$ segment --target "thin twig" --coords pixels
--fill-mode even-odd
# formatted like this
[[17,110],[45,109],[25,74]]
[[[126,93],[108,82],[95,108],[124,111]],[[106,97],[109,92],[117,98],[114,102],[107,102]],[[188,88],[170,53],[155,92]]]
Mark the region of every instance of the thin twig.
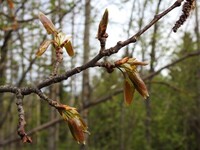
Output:
[[23,143],[32,143],[32,139],[29,137],[25,131],[25,129],[24,129],[26,124],[25,117],[25,115],[23,107],[23,95],[22,95],[20,90],[18,90],[16,94],[17,101],[16,103],[19,116],[19,122],[17,132],[18,130],[18,135],[19,135]]
[[166,65],[162,67],[156,71],[150,74],[143,78],[145,80],[151,78],[156,75],[158,74],[163,70],[172,66],[173,66],[178,63],[184,61],[184,60],[195,56],[199,56],[200,54],[200,50],[196,50],[198,51],[195,51],[185,55],[182,57],[174,61],[173,62]]
[[60,105],[60,103],[55,100],[50,99],[49,97],[44,94],[41,90],[37,89],[36,91],[35,89],[35,94],[37,94],[41,99],[46,101],[47,103],[53,107],[56,107]]

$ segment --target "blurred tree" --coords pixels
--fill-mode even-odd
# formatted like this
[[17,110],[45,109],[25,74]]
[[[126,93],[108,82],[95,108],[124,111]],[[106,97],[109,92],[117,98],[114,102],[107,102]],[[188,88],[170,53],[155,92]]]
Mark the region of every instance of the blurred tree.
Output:
[[[91,17],[91,0],[85,0],[85,8],[84,13],[85,17],[84,26],[85,24],[84,28],[83,47],[84,45],[83,50],[84,50],[83,55],[83,64],[85,64],[89,61],[90,51],[90,35]],[[89,71],[88,69],[84,71],[83,70],[82,83],[82,94],[81,99],[82,107],[84,108],[90,101],[90,95],[91,91],[90,84],[90,78]],[[89,124],[88,117],[88,110],[84,110],[82,113],[83,118],[87,124]],[[81,148],[79,149],[83,150],[86,149],[85,145],[81,145]],[[88,137],[86,137],[87,139],[88,139]]]
[[[188,149],[192,146],[195,149],[199,149],[199,142],[198,142],[200,132],[197,130],[200,128],[199,103],[198,97],[199,97],[198,87],[199,81],[198,71],[200,66],[198,62],[199,58],[198,57],[191,59],[189,59],[179,64],[175,67],[171,69],[171,72],[172,82],[178,84],[179,88],[183,89],[185,93],[181,94],[174,94],[175,97],[176,95],[176,101],[178,102],[173,102],[175,106],[175,103],[180,103],[180,105],[177,111],[178,114],[183,114],[180,116],[181,122],[182,120],[181,124],[183,124],[182,129],[183,135],[185,138],[183,142],[186,143],[185,147],[183,148]],[[183,37],[183,42],[178,53],[178,57],[193,51],[197,48],[195,48],[196,43],[192,37],[191,34],[186,32]]]

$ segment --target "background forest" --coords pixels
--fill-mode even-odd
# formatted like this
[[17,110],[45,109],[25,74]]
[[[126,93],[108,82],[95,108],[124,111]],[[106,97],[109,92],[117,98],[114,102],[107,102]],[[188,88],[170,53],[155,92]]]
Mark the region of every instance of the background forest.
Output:
[[[37,95],[33,94],[24,97],[24,108],[27,125],[26,130],[33,140],[32,144],[21,142],[17,134],[18,117],[15,96],[9,93],[0,93],[0,150],[13,150],[17,149],[28,150],[34,149],[47,150],[62,150],[66,149],[75,150],[79,149],[100,150],[200,150],[200,7],[200,2],[196,0],[196,6],[183,26],[175,33],[171,30],[181,13],[181,6],[173,10],[141,36],[136,43],[130,44],[112,56],[104,58],[104,61],[113,62],[127,56],[134,57],[141,61],[148,61],[148,65],[138,69],[148,88],[150,99],[144,100],[137,92],[132,103],[129,107],[124,103],[123,90],[123,76],[118,69],[109,74],[104,68],[91,68],[73,76],[62,82],[54,84],[43,89],[46,95],[63,103],[79,109],[82,117],[86,120],[91,134],[87,138],[86,146],[79,145],[74,140],[66,124],[56,110],[40,99]],[[60,73],[86,63],[98,53],[100,47],[99,42],[96,38],[99,22],[105,9],[108,8],[109,14],[107,48],[115,45],[118,41],[126,39],[134,34],[151,21],[155,15],[167,9],[175,0],[85,0],[45,0],[41,1],[27,0],[0,0],[0,85],[14,85],[20,87],[31,85],[35,85],[49,76],[52,72],[52,67],[55,61],[55,53],[51,46],[44,55],[38,58],[35,54],[39,46],[44,39],[51,39],[38,19],[38,15],[40,11],[46,14],[59,29],[71,36],[75,54],[72,58],[64,52],[64,61],[60,67]]]

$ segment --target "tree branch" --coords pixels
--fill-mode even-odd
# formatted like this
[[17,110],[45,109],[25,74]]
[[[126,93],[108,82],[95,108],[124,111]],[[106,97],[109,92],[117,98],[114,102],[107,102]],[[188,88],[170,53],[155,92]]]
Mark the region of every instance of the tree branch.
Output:
[[17,100],[16,104],[18,109],[19,117],[19,122],[17,132],[18,130],[18,135],[19,135],[23,143],[29,142],[27,143],[32,143],[32,139],[29,137],[25,131],[25,129],[24,129],[26,124],[24,111],[23,106],[23,95],[22,95],[20,90],[17,90],[16,95]]
[[148,75],[142,79],[146,80],[153,77],[158,74],[163,70],[172,66],[180,62],[184,61],[184,60],[189,58],[192,57],[200,55],[200,50],[198,50],[193,52],[192,52],[188,54],[187,54],[184,56],[174,61],[173,62],[166,65],[162,67],[156,71],[152,73],[149,75]]
[[[128,39],[124,41],[120,41],[113,47],[106,49],[98,54],[91,60],[85,64],[81,66],[75,68],[66,72],[66,73],[52,77],[43,81],[36,86],[37,89],[41,89],[43,88],[62,81],[68,79],[68,77],[69,77],[78,73],[91,67],[94,67],[97,61],[106,56],[109,56],[113,54],[118,52],[121,48],[131,43],[135,43],[140,36],[164,16],[177,7],[180,6],[183,0],[177,0],[173,5],[163,12],[157,15],[153,18],[151,22],[142,29],[135,34],[135,35]],[[34,92],[35,90],[35,88],[31,87],[27,87],[22,89],[22,94],[25,95],[29,95],[29,94]]]
[[0,93],[10,92],[11,93],[17,93],[18,88],[10,85],[2,85],[4,86],[0,86]]

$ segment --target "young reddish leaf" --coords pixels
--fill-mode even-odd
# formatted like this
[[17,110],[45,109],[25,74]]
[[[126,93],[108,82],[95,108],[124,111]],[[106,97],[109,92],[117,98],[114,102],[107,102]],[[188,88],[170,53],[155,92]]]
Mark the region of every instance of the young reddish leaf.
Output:
[[142,62],[138,61],[134,58],[129,58],[126,62],[120,65],[121,68],[125,69],[126,75],[128,75],[128,77],[137,91],[146,99],[149,97],[148,91],[145,84],[141,78],[139,74],[136,69],[138,65],[145,66],[143,65],[147,65],[147,63],[146,62]]
[[144,66],[149,64],[146,62],[142,62],[138,61],[134,58],[131,58],[126,62],[132,66],[134,65],[138,66],[139,65]]
[[136,70],[131,72],[127,71],[127,73],[130,79],[134,85],[137,91],[146,99],[149,97],[148,91],[144,82],[141,78],[138,72]]
[[72,57],[74,55],[74,51],[70,40],[68,40],[64,46],[68,54],[68,55]]
[[108,22],[108,10],[106,9],[100,22],[98,30],[98,34],[97,37],[100,38],[105,36]]
[[46,17],[46,15],[41,12],[40,12],[38,16],[39,18],[39,19],[45,28],[48,34],[57,34],[58,32],[51,20]]
[[84,133],[88,133],[89,135],[89,132],[87,130],[88,127],[87,126],[80,116],[76,109],[72,107],[65,105],[60,104],[59,106],[56,106],[56,108],[61,115],[65,121],[67,121],[69,128],[74,138],[78,143],[85,144],[85,137]]
[[135,89],[133,85],[131,84],[133,83],[130,83],[129,79],[125,79],[124,82],[124,99],[126,103],[126,104],[130,105],[133,100],[134,93]]
[[36,51],[36,56],[40,56],[46,51],[48,47],[52,42],[51,40],[46,40],[43,42],[42,43],[39,48],[37,52]]
[[73,118],[68,120],[68,125],[71,132],[74,138],[78,143],[85,144],[85,140],[84,133],[80,125],[81,125],[81,123],[79,119],[77,118]]

